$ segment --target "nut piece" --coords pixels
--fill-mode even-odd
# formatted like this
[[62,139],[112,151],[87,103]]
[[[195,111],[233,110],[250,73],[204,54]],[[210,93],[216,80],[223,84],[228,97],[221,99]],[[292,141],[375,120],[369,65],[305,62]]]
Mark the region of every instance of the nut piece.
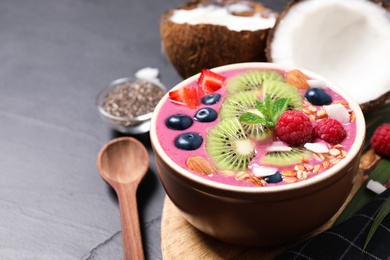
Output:
[[237,172],[237,173],[235,177],[237,180],[244,180],[248,178],[250,178],[249,172],[248,174],[246,171],[241,171]]
[[296,177],[291,177],[287,176],[283,178],[284,181],[288,183],[294,183],[299,181],[300,180]]
[[258,186],[266,186],[267,182],[266,184],[266,181],[260,178],[254,177],[251,178],[252,183]]
[[299,89],[309,89],[310,87],[307,81],[308,79],[305,74],[304,74],[299,70],[294,69],[296,70],[291,70],[286,73],[285,80],[288,84],[292,85]]
[[390,177],[384,185],[386,188],[390,188]]
[[217,170],[215,166],[211,164],[208,160],[200,156],[192,156],[187,159],[186,164],[188,167],[190,169],[196,172],[204,175],[208,175],[217,173]]
[[220,171],[220,173],[222,176],[231,177],[229,176],[233,176],[237,173],[235,171],[227,170],[224,170]]
[[295,170],[284,170],[280,173],[284,176],[287,177],[296,177],[297,175],[297,171]]
[[313,174],[314,172],[315,174],[320,172],[321,168],[321,165],[315,165],[313,170]]
[[325,110],[321,109],[319,110],[318,110],[316,114],[319,120],[320,119],[327,117],[327,114]]
[[309,173],[306,171],[299,171],[301,170],[297,171],[297,178],[301,180],[304,180],[308,178]]
[[331,165],[331,163],[330,162],[325,160],[322,165],[324,169],[328,169]]
[[337,156],[341,154],[341,151],[335,148],[331,148],[333,149],[330,149],[329,153],[334,156]]

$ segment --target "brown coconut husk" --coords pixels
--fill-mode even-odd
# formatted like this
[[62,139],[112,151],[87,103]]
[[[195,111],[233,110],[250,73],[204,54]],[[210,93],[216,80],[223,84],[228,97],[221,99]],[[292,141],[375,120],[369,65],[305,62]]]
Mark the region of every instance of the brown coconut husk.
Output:
[[[267,37],[270,29],[259,30],[255,31],[231,31],[227,27],[223,26],[207,24],[199,24],[195,25],[174,23],[170,19],[174,9],[171,9],[162,15],[160,23],[160,30],[163,50],[179,74],[184,78],[191,76],[200,72],[202,68],[212,68],[233,63],[248,62],[259,62],[266,61],[265,50]],[[202,4],[213,3],[224,4],[226,3],[239,2],[230,0],[216,1],[193,0],[182,6],[175,9],[192,9]],[[268,13],[278,14],[276,12],[269,9],[258,3],[251,1],[245,1],[251,3],[255,7],[254,10],[265,15]],[[254,13],[243,13],[236,15],[248,16]]]
[[371,101],[359,104],[361,109],[365,115],[366,115],[374,111],[379,107],[385,103],[389,100],[390,100],[390,91],[389,91],[382,95],[378,98],[374,100],[371,100]]
[[[272,58],[272,43],[274,39],[275,32],[277,31],[280,24],[291,8],[295,5],[307,0],[293,0],[285,6],[283,11],[279,15],[273,28],[269,32],[267,37],[267,41],[265,50],[266,58],[268,62],[274,62]],[[380,96],[376,99],[371,101],[359,104],[361,109],[364,114],[368,114],[376,110],[379,106],[383,105],[386,101],[390,99],[390,90]],[[390,3],[384,0],[367,0],[373,2],[382,7],[390,13]]]

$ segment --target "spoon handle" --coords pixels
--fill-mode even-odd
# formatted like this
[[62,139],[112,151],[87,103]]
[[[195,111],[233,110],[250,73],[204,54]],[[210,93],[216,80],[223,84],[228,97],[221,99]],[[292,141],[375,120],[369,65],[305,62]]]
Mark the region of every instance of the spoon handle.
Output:
[[119,203],[122,231],[123,250],[124,256],[124,260],[144,260],[144,254],[143,250],[138,211],[136,195],[136,184],[134,187],[131,183],[126,185],[119,185],[117,189],[117,194]]

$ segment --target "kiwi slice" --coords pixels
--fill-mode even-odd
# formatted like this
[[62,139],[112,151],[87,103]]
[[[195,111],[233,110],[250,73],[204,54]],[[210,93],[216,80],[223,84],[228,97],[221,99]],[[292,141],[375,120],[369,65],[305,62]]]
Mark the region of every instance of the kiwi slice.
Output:
[[205,148],[207,153],[214,162],[218,169],[231,170],[246,170],[251,160],[254,158],[255,154],[254,144],[247,138],[241,125],[237,118],[233,118],[220,121],[216,126],[208,130],[206,138]]
[[228,79],[225,87],[227,92],[230,94],[238,93],[244,91],[261,90],[264,81],[267,80],[284,81],[283,75],[276,71],[270,70],[253,70],[255,71],[250,71],[239,74]]
[[288,105],[288,109],[295,110],[297,110],[303,108],[303,98],[296,87],[284,82],[272,80],[265,80],[263,83],[263,94],[264,98],[267,95],[271,97],[272,99],[285,98],[290,98],[290,101]]
[[[231,95],[224,99],[220,109],[219,113],[221,120],[229,118],[239,118],[243,114],[247,112],[251,112],[256,114],[260,116],[263,116],[260,111],[256,108],[257,92],[252,90]],[[267,138],[272,135],[272,131],[263,124],[252,124],[240,122],[248,138],[258,140],[263,140]]]
[[242,114],[247,112],[251,112],[259,114],[260,112],[256,107],[256,100],[258,100],[257,93],[256,91],[246,91],[248,92],[243,92],[231,95],[225,98],[221,105],[219,113],[221,120],[228,118],[235,118],[233,117],[239,118]]
[[260,161],[262,164],[280,166],[284,166],[296,164],[302,162],[302,158],[310,159],[312,156],[312,152],[304,148],[299,147],[295,147],[291,149],[293,150],[287,151],[280,151],[268,152],[262,157]]

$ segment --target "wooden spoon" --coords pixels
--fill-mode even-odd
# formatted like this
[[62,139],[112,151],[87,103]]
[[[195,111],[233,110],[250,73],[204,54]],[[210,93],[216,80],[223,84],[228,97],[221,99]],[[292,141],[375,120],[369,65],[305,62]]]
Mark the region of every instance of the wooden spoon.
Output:
[[108,142],[99,152],[97,160],[97,166],[101,176],[105,181],[111,185],[116,192],[118,197],[120,212],[122,229],[123,251],[125,260],[134,259],[144,259],[144,255],[141,236],[138,212],[136,194],[137,188],[147,171],[149,164],[149,158],[148,153],[144,145],[137,140],[131,137],[120,137]]

